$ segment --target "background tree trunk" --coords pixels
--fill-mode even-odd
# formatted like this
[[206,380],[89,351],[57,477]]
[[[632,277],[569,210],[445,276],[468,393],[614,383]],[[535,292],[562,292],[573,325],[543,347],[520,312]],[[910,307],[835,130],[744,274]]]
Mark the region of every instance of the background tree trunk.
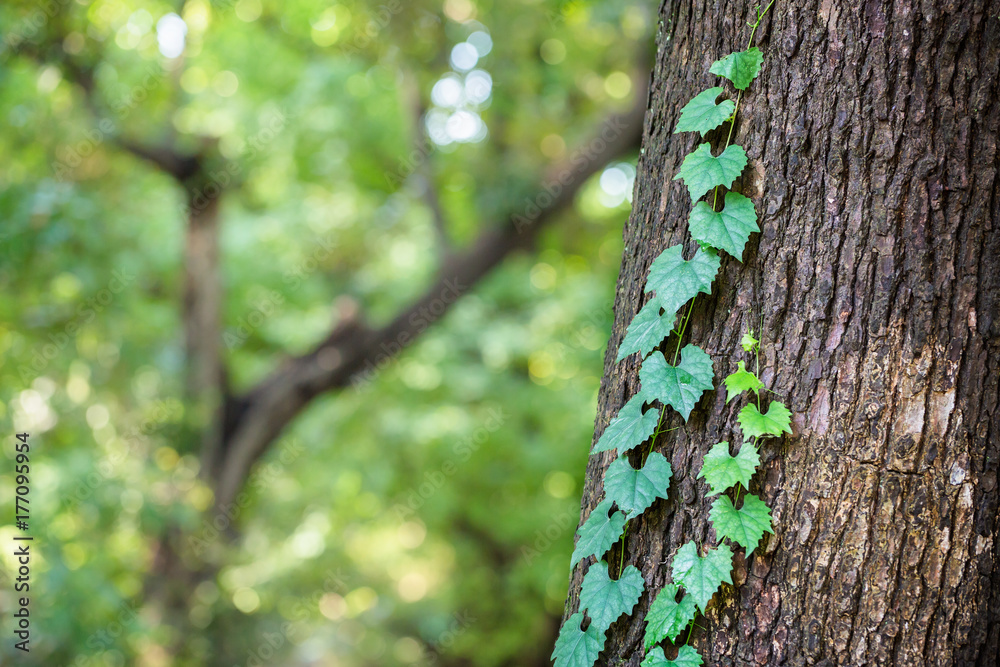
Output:
[[[775,531],[750,558],[737,550],[733,585],[718,593],[692,640],[709,665],[995,665],[1000,653],[1000,587],[997,464],[1000,454],[1000,250],[997,143],[1000,120],[1000,3],[816,0],[792,3],[777,1],[755,40],[765,54],[764,68],[743,99],[733,141],[745,147],[751,161],[735,188],[754,199],[763,232],[751,238],[741,263],[725,257],[712,296],[699,298],[686,337],[714,356],[717,384],[737,366],[741,333],[763,321],[761,376],[793,411],[793,436],[762,441],[762,465],[750,488],[773,507]],[[694,1],[663,6],[633,214],[625,230],[625,249],[596,422],[596,436],[638,387],[638,359],[613,363],[627,325],[644,301],[642,290],[650,263],[664,248],[686,240],[690,201],[681,182],[670,180],[697,140],[693,134],[671,135],[681,105],[719,79],[707,73],[712,61],[746,45],[750,3]],[[685,428],[663,435],[655,445],[676,471],[668,501],[659,501],[628,529],[624,560],[642,570],[648,589],[633,614],[612,625],[600,664],[637,666],[642,657],[642,621],[653,594],[670,580],[669,564],[676,549],[687,540],[714,543],[704,482],[695,479],[707,448],[721,440],[740,440],[735,417],[743,401],[725,405],[725,390],[705,394]],[[600,499],[603,474],[614,452],[591,457],[582,503],[584,519]],[[573,570],[566,612],[574,612],[589,559]],[[683,423],[671,410],[669,427]],[[607,558],[617,564],[618,547]]]

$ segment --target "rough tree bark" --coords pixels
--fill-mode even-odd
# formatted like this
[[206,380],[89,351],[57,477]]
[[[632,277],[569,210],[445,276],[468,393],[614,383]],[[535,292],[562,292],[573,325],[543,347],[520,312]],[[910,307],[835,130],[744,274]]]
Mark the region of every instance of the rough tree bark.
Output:
[[[715,360],[716,384],[736,368],[741,334],[763,318],[761,377],[793,410],[793,436],[762,441],[762,464],[750,488],[773,507],[775,532],[749,557],[737,549],[733,586],[723,586],[691,640],[711,665],[1000,665],[1000,587],[997,464],[1000,453],[1000,237],[997,193],[1000,49],[1000,3],[995,1],[819,0],[777,2],[757,33],[766,60],[761,74],[744,96],[733,140],[746,148],[751,161],[735,188],[754,199],[763,232],[751,238],[742,263],[725,257],[712,296],[699,298],[685,338],[703,347]],[[613,362],[628,323],[644,302],[643,287],[650,262],[666,247],[684,241],[690,204],[685,187],[671,178],[696,141],[692,134],[671,135],[681,105],[717,80],[706,72],[714,59],[745,46],[752,7],[746,2],[694,0],[664,4],[633,213],[625,231],[625,248],[596,421],[596,437],[638,387],[638,358]],[[723,388],[706,393],[684,428],[661,436],[655,447],[671,461],[675,475],[669,495],[628,526],[624,559],[642,570],[647,589],[633,613],[612,625],[599,664],[636,666],[642,658],[643,618],[653,594],[668,581],[671,556],[688,539],[714,544],[705,484],[696,478],[704,454],[715,442],[739,440],[736,400],[727,407]],[[584,519],[601,498],[602,477],[615,452],[591,457],[582,502]],[[573,570],[565,614],[575,612],[588,558]],[[607,557],[616,564],[621,550],[615,546]]]

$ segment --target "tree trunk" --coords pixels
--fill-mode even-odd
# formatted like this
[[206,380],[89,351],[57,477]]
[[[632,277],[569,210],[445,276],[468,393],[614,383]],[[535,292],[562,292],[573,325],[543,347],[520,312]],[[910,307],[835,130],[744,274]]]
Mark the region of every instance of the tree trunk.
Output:
[[[949,2],[810,0],[794,3],[777,1],[754,40],[766,56],[761,74],[744,94],[732,141],[745,147],[751,161],[734,187],[754,199],[763,233],[752,236],[741,263],[725,256],[711,296],[698,298],[686,338],[713,355],[716,386],[736,368],[743,332],[762,329],[761,377],[793,412],[793,436],[762,440],[761,465],[750,487],[773,508],[774,531],[751,556],[737,548],[733,586],[724,585],[690,639],[709,665],[996,665],[1000,663],[1000,586],[997,463],[1000,458],[1000,248],[997,145],[1000,120],[1000,1],[956,0]],[[685,186],[671,179],[698,140],[691,134],[671,135],[681,105],[720,79],[707,73],[712,61],[745,46],[753,9],[743,2],[695,0],[664,5],[633,212],[625,231],[625,249],[599,401],[596,436],[639,387],[637,355],[614,363],[626,326],[644,302],[643,287],[651,261],[666,247],[690,239],[686,223],[691,206]],[[705,394],[684,428],[662,435],[655,444],[675,469],[669,496],[628,525],[624,558],[642,571],[647,589],[633,613],[612,624],[598,665],[639,665],[645,616],[654,593],[670,580],[670,563],[677,548],[689,539],[714,545],[705,483],[696,479],[705,452],[719,440],[739,441],[737,400],[727,406],[722,386]],[[584,519],[601,498],[603,474],[615,453],[591,457],[582,503]],[[581,580],[593,559],[585,559],[572,573],[566,613],[577,611]],[[684,424],[670,409],[668,427]],[[620,549],[615,546],[607,558],[617,565]]]

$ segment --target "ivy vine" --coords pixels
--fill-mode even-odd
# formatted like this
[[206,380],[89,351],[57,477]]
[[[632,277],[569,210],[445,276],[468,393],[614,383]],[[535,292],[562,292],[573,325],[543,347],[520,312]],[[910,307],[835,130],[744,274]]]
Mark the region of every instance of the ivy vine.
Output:
[[[604,647],[607,629],[623,614],[630,614],[645,590],[643,576],[635,566],[624,567],[627,525],[660,498],[666,498],[673,472],[664,455],[651,451],[662,430],[668,406],[686,421],[704,392],[715,388],[713,359],[695,344],[680,347],[698,293],[710,294],[720,263],[720,250],[740,261],[750,235],[760,231],[753,201],[730,189],[748,163],[744,148],[730,143],[743,92],[758,75],[764,58],[760,50],[751,46],[756,29],[775,0],[762,11],[758,8],[746,49],[717,60],[708,71],[727,79],[737,92],[735,100],[716,101],[725,91],[720,85],[700,93],[682,108],[674,132],[699,132],[702,136],[729,122],[729,132],[721,152],[716,157],[709,142],[702,143],[684,159],[676,177],[686,184],[693,204],[688,227],[699,247],[690,259],[684,259],[682,244],[665,249],[651,264],[644,291],[653,296],[634,317],[619,348],[618,361],[638,352],[643,358],[639,372],[640,391],[625,404],[604,431],[591,453],[617,450],[619,456],[604,473],[604,497],[578,531],[571,567],[592,556],[598,559],[585,574],[580,595],[580,610],[569,618],[560,631],[552,656],[557,667],[592,667]],[[752,372],[741,359],[735,372],[726,377],[727,403],[749,392],[753,398],[739,412],[737,421],[745,441],[734,456],[728,442],[717,443],[705,455],[698,479],[704,479],[714,500],[709,515],[719,543],[713,547],[687,542],[673,554],[671,580],[654,598],[646,618],[643,667],[698,667],[704,661],[690,643],[697,612],[704,613],[722,583],[732,584],[732,546],[743,547],[748,554],[756,549],[765,532],[772,533],[770,507],[746,490],[759,464],[759,439],[791,432],[789,409],[774,399],[762,413],[763,382],[759,378],[760,344],[751,331],[744,335],[740,346],[755,364]],[[623,546],[615,578],[605,556],[619,540]],[[650,441],[638,470],[629,463],[627,452]],[[658,348],[673,333],[678,341],[670,361]],[[676,657],[668,660],[661,644],[666,639],[679,648]],[[727,190],[718,209],[720,188]],[[711,204],[702,198],[712,191]],[[677,318],[685,303],[687,311]],[[585,613],[590,622],[584,630]]]

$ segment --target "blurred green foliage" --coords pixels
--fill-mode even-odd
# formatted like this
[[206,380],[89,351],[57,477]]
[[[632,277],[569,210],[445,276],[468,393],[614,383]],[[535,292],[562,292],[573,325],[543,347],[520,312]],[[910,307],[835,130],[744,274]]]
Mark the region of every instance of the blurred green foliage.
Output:
[[[289,354],[304,351],[322,337],[344,298],[362,304],[371,322],[384,322],[423,290],[438,266],[433,214],[414,170],[435,184],[452,243],[460,247],[535,191],[545,164],[568,155],[607,113],[631,105],[636,61],[652,29],[651,8],[630,2],[405,2],[64,0],[44,4],[20,0],[0,5],[0,219],[0,435],[5,462],[0,470],[1,662],[44,665],[546,665],[561,613],[613,297],[632,169],[626,164],[590,181],[569,213],[541,237],[539,253],[511,258],[402,354],[355,387],[319,398],[253,472],[236,544],[215,537],[200,515],[212,498],[200,480],[197,454],[183,435],[183,343],[180,313],[183,233],[182,193],[171,179],[114,145],[116,136],[211,149],[218,183],[231,185],[222,200],[226,358],[233,390],[246,390]],[[203,541],[220,574],[189,593],[188,630],[167,626],[143,597],[156,534],[175,522]],[[475,33],[489,34],[491,49],[474,65],[492,81],[484,100],[469,107],[487,128],[472,140],[440,145],[420,139],[420,112],[439,108],[431,94],[441,78],[463,79],[451,61],[452,49]],[[32,652],[14,652],[8,620],[16,604],[11,582],[14,430],[31,433]],[[173,11],[186,25],[184,56],[167,59],[169,29],[159,22]],[[60,62],[93,68],[96,92],[93,109]]]

